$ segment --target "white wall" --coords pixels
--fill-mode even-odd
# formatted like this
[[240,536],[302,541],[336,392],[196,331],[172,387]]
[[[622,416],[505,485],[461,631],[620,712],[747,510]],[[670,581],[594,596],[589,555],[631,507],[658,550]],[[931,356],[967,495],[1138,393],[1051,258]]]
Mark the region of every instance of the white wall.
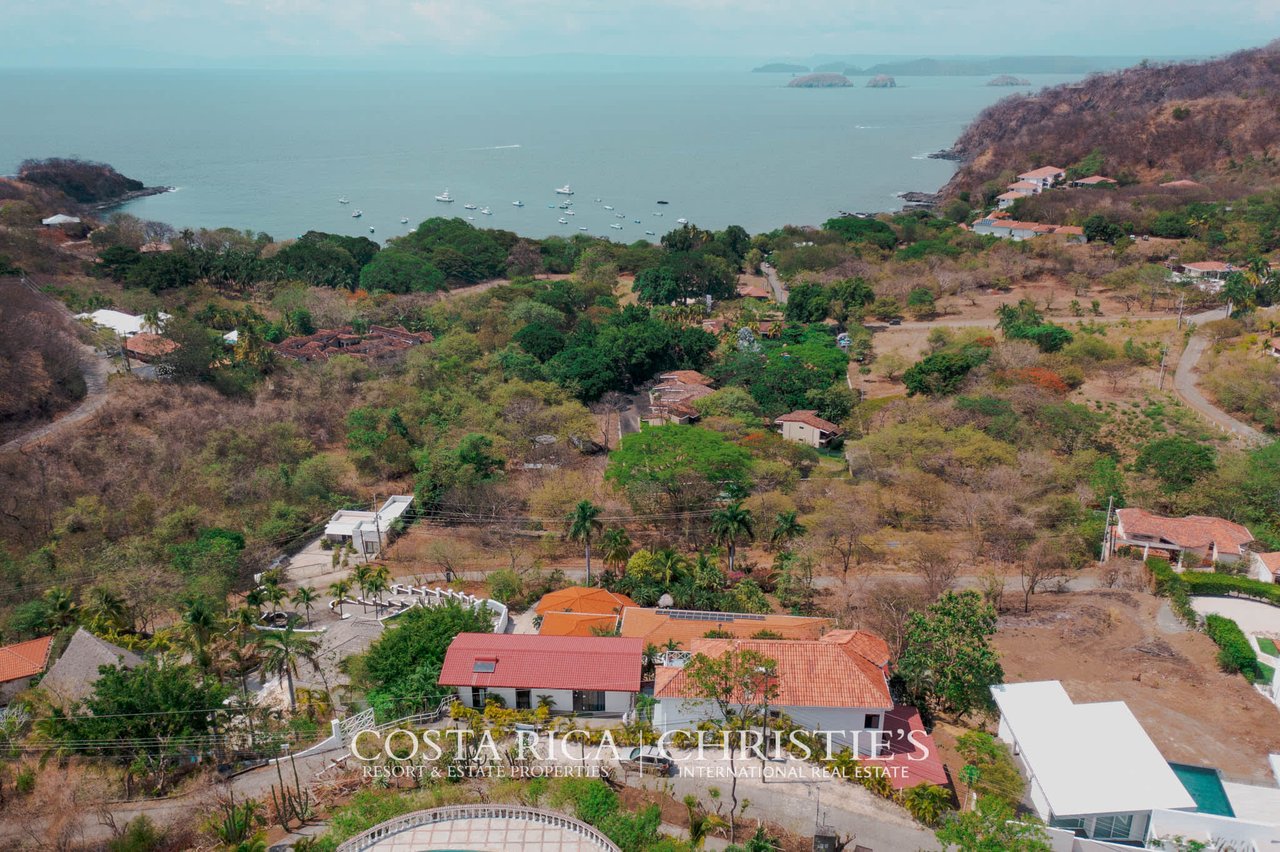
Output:
[[[532,708],[537,709],[540,695],[548,695],[554,702],[552,712],[557,713],[568,713],[573,711],[573,691],[548,689],[530,688],[530,702]],[[634,701],[634,693],[615,691],[605,691],[605,713],[622,714],[632,709]],[[505,702],[507,707],[514,709],[516,705],[516,688],[491,688],[486,691],[490,695],[500,696]],[[472,707],[472,687],[457,687],[458,700],[467,707]]]
[[[1267,849],[1280,842],[1280,826],[1249,822],[1233,818],[1182,811],[1157,810],[1152,813],[1152,837],[1165,837],[1181,836],[1187,839],[1206,840],[1210,838],[1224,841],[1236,849]],[[1228,848],[1224,845],[1216,848]]]
[[[809,730],[852,731],[848,737],[833,736],[832,741],[838,746],[857,747],[860,753],[867,754],[876,740],[869,734],[859,736],[857,732],[883,730],[885,710],[862,708],[831,708],[781,706],[769,708],[784,713],[800,726]],[[659,699],[654,709],[653,724],[656,729],[665,731],[682,728],[694,728],[698,723],[716,716],[718,712],[714,703],[674,698]],[[878,714],[880,723],[878,727],[867,729],[862,726],[868,713]]]

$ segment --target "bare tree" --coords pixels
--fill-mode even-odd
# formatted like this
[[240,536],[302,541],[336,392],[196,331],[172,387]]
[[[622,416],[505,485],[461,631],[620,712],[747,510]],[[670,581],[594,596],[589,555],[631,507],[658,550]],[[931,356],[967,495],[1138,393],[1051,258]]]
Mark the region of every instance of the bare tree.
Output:
[[904,648],[907,619],[912,612],[923,610],[932,599],[918,584],[897,581],[876,584],[866,595],[863,621],[866,626],[883,637],[889,645],[891,656],[896,659]]
[[1050,582],[1063,579],[1067,576],[1070,567],[1068,559],[1054,542],[1042,538],[1030,548],[1025,558],[1018,563],[1020,583],[1024,598],[1024,612],[1029,612],[1030,597]]
[[944,592],[953,587],[960,568],[960,562],[954,555],[952,548],[944,542],[931,538],[920,537],[915,543],[908,563],[912,570],[923,579],[925,592],[930,601],[935,600]]

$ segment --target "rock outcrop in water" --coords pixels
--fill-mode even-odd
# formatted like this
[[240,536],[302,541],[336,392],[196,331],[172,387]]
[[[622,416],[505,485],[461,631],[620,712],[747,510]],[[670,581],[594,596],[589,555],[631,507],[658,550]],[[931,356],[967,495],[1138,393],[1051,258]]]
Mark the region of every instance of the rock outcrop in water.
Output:
[[896,87],[896,81],[892,76],[881,74],[872,78],[867,82],[866,87],[873,88],[891,88]]
[[817,73],[795,78],[788,82],[788,87],[799,88],[821,88],[848,87],[852,85],[851,81],[843,75],[834,73]]
[[1006,74],[1002,74],[990,80],[986,85],[998,87],[1007,87],[1028,86],[1032,85],[1029,80]]
[[41,160],[29,159],[20,164],[17,178],[26,183],[59,191],[77,203],[102,207],[118,204],[135,198],[166,192],[169,187],[147,187],[140,181],[124,176],[108,164],[70,158],[49,158]]

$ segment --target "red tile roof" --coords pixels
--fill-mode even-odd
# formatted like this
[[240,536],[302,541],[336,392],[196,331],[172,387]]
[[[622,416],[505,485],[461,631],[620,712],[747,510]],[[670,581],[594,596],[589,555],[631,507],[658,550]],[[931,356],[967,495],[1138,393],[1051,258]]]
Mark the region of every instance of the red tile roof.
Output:
[[275,351],[282,356],[302,361],[327,360],[331,357],[342,354],[364,359],[379,359],[408,349],[419,344],[432,342],[434,338],[430,332],[410,332],[405,329],[371,325],[365,335],[355,334],[352,325],[331,329],[321,329],[311,335],[287,338],[274,346]]
[[865,759],[866,765],[878,765],[896,768],[888,774],[895,791],[927,783],[947,787],[950,783],[938,749],[933,739],[925,730],[918,709],[907,705],[899,705],[886,713],[883,729],[887,734],[887,753],[879,757]]
[[[692,653],[716,657],[736,650],[753,650],[776,662],[776,696],[772,702],[775,706],[890,709],[894,706],[884,673],[867,659],[836,642],[738,639],[695,639],[689,649]],[[697,697],[686,680],[684,667],[661,666],[655,675],[655,698]]]
[[690,385],[701,385],[710,386],[714,384],[714,380],[695,370],[677,370],[661,374],[659,377],[662,382],[675,382]]
[[602,588],[574,586],[545,594],[535,606],[535,612],[541,616],[549,612],[563,612],[618,615],[624,607],[637,605],[634,601],[625,595],[614,593]]
[[1140,508],[1124,508],[1116,511],[1117,520],[1122,527],[1126,538],[1138,535],[1149,536],[1184,549],[1203,548],[1215,543],[1220,553],[1239,554],[1244,546],[1255,539],[1248,529],[1241,525],[1221,518],[1195,515],[1178,518],[1172,518],[1155,515]]
[[172,352],[179,348],[179,344],[174,341],[157,334],[149,333],[140,333],[125,339],[124,347],[130,354],[146,358],[163,356]]
[[776,419],[774,423],[795,422],[801,423],[823,431],[838,435],[841,431],[838,426],[817,416],[816,410],[799,410],[783,415]]
[[1019,180],[1035,180],[1049,178],[1054,178],[1064,173],[1063,169],[1053,166],[1044,166],[1018,175]]
[[883,669],[890,662],[890,654],[887,642],[881,637],[871,631],[842,629],[829,632],[821,637],[821,641],[833,644],[845,649],[847,653],[856,654],[866,659],[878,667]]
[[1040,189],[1040,184],[1030,181],[1019,180],[1008,185],[1008,189],[1012,190],[1023,189]]
[[44,671],[47,665],[53,637],[47,636],[36,639],[0,647],[0,684],[29,677]]
[[771,298],[771,292],[763,286],[755,283],[745,283],[738,286],[737,291],[739,295],[748,298],[767,299]]
[[[438,682],[445,686],[462,686],[638,692],[640,687],[643,646],[642,640],[632,638],[463,633],[458,635],[449,646]],[[492,672],[475,672],[477,661],[492,663]]]
[[762,631],[768,631],[789,640],[813,640],[818,638],[830,621],[824,618],[773,614],[716,613],[669,609],[626,607],[623,612],[620,630],[622,636],[641,638],[645,644],[664,646],[673,641],[677,647],[688,649],[692,641],[713,630],[725,632],[741,638],[748,638]]
[[1280,552],[1268,552],[1266,553],[1259,553],[1258,557],[1265,567],[1273,573],[1280,573]]
[[549,636],[581,636],[588,637],[601,635],[600,631],[611,634],[616,628],[618,623],[618,615],[553,611],[543,614],[538,635]]

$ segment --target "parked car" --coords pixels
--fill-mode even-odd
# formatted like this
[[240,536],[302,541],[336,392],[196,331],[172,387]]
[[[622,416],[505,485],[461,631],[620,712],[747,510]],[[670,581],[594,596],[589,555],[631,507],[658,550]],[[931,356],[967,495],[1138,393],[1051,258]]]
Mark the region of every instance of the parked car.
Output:
[[669,775],[674,768],[674,763],[672,759],[662,754],[659,749],[651,746],[641,746],[633,748],[627,756],[621,761],[623,768],[664,776]]

